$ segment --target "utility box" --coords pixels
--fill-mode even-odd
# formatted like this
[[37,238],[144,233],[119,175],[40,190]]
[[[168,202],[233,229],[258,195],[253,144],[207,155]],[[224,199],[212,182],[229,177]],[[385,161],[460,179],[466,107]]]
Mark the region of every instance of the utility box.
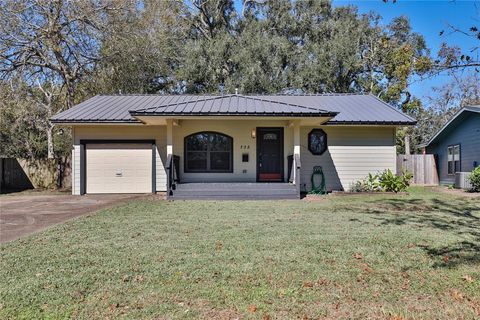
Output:
[[457,172],[455,175],[455,188],[464,189],[471,189],[472,187],[468,178],[470,176],[471,172]]

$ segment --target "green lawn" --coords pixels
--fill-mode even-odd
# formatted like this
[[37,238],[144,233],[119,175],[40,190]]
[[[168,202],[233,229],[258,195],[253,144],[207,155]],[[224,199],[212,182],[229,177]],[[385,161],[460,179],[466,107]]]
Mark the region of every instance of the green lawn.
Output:
[[433,193],[428,189],[416,188],[407,196],[365,196],[329,197],[321,201],[215,202],[139,200],[58,226],[36,235],[0,246],[0,318],[83,318],[226,319],[232,318],[253,319],[332,318],[427,319],[480,318],[480,200]]

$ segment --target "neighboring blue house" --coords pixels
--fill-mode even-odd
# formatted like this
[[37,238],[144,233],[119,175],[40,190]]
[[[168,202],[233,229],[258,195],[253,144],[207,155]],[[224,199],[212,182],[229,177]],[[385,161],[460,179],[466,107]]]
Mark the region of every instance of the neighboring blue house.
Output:
[[439,180],[441,184],[455,184],[455,172],[471,172],[476,166],[480,165],[480,106],[470,106],[461,109],[441,128],[426,145],[426,153],[436,155]]

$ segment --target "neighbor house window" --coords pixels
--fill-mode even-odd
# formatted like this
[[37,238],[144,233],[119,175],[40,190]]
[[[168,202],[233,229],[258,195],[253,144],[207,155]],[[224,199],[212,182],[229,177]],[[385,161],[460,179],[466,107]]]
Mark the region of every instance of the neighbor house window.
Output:
[[322,155],[327,149],[327,136],[325,132],[321,129],[313,129],[308,135],[308,148],[311,153],[315,155]]
[[460,145],[451,145],[453,146],[448,146],[448,174],[455,174],[455,173],[460,171],[461,170],[460,159]]
[[185,146],[185,172],[233,172],[232,149],[233,141],[231,137],[220,133],[212,132],[199,132],[186,137],[184,142]]

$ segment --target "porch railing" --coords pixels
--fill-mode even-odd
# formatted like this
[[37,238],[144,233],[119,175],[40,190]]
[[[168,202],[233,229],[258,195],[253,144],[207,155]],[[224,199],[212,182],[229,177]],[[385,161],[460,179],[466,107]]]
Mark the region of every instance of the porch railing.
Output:
[[179,161],[180,157],[175,155],[168,155],[167,160],[166,166],[167,176],[167,197],[173,196],[173,192],[176,188],[176,184],[179,180],[178,175],[179,165]]
[[300,197],[301,188],[301,184],[300,177],[301,166],[300,155],[298,154],[294,154],[292,164],[291,173],[289,182],[293,183],[296,187],[297,192]]

